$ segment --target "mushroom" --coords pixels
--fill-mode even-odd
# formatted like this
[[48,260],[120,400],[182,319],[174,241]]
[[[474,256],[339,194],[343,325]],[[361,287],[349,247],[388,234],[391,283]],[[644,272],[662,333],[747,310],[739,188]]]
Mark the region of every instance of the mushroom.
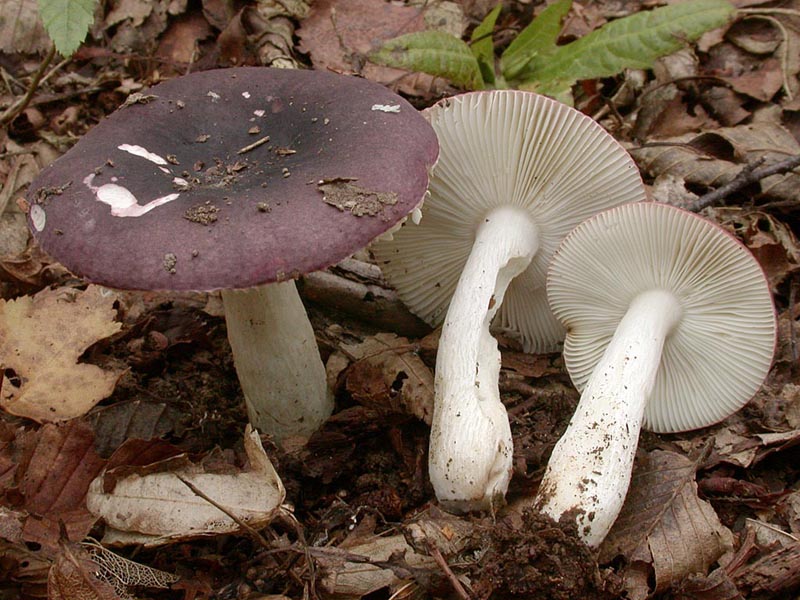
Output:
[[[30,187],[29,225],[42,248],[79,276],[110,287],[133,290],[222,290],[229,338],[251,423],[279,440],[290,435],[310,435],[331,413],[333,406],[314,334],[292,279],[343,259],[404,219],[423,200],[430,170],[439,152],[434,130],[412,106],[388,89],[360,78],[321,72],[249,67],[199,72],[159,84],[97,125],[60,159],[45,169]],[[375,109],[391,105],[392,111]]]
[[527,352],[554,351],[565,333],[548,309],[544,287],[546,267],[558,243],[573,227],[596,212],[621,203],[642,200],[645,196],[638,170],[626,151],[594,121],[569,107],[534,93],[504,90],[469,93],[443,100],[424,112],[439,136],[441,152],[419,224],[406,223],[391,239],[372,246],[383,272],[412,311],[434,326],[443,322],[435,372],[435,401],[429,455],[429,475],[440,503],[452,510],[461,511],[488,508],[505,494],[511,474],[512,440],[507,414],[498,394],[500,355],[489,328],[495,316],[494,330],[517,337]]
[[552,310],[568,330],[563,356],[571,378],[583,395],[564,435],[556,444],[533,506],[556,520],[573,510],[581,538],[590,546],[599,546],[619,513],[628,489],[641,426],[658,433],[690,430],[714,424],[741,408],[756,393],[769,370],[774,350],[776,325],[769,285],[759,265],[746,248],[722,228],[698,216],[668,205],[648,202],[621,206],[598,214],[577,227],[561,244],[550,266],[546,288]]

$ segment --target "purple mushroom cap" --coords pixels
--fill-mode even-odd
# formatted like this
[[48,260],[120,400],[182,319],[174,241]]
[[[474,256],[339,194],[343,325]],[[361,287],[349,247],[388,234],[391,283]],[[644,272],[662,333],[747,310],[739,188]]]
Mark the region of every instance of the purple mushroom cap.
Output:
[[355,77],[323,72],[244,67],[193,73],[154,86],[98,124],[68,152],[43,171],[29,188],[29,225],[42,248],[76,274],[94,282],[122,289],[202,290],[248,287],[288,279],[336,263],[389,229],[421,203],[427,187],[429,171],[439,154],[435,131],[410,104],[383,86]]

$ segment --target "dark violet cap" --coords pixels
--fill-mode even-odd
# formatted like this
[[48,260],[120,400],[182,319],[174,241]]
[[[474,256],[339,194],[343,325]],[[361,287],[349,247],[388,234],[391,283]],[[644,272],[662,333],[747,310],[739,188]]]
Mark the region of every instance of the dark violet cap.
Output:
[[96,283],[123,289],[205,290],[248,287],[292,278],[339,261],[395,225],[422,202],[439,149],[433,128],[410,104],[386,88],[363,79],[326,72],[244,67],[200,72],[161,83],[132,99],[86,134],[71,150],[41,172],[29,189],[29,226],[43,249],[76,274]]

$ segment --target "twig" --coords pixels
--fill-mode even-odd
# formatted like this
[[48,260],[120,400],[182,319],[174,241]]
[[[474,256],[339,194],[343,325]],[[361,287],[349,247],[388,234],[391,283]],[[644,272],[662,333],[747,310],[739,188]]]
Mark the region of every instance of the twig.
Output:
[[255,539],[259,543],[265,548],[269,548],[269,543],[260,533],[229,510],[218,503],[211,498],[191,482],[176,474],[177,478],[187,486],[192,492],[224,513],[243,529],[251,534]]
[[45,71],[55,56],[56,52],[55,46],[52,44],[50,50],[34,74],[31,82],[24,96],[5,111],[0,118],[0,124],[5,125],[9,123],[28,106],[40,82],[44,76]]
[[434,544],[427,542],[427,550],[431,558],[432,556],[452,586],[454,590],[462,600],[473,600],[471,595],[467,591],[459,580],[450,568],[447,562],[439,550]]
[[747,165],[728,183],[702,196],[686,207],[688,210],[696,212],[714,204],[749,185],[757,182],[772,175],[786,173],[800,166],[800,154],[767,166],[761,166],[763,159]]

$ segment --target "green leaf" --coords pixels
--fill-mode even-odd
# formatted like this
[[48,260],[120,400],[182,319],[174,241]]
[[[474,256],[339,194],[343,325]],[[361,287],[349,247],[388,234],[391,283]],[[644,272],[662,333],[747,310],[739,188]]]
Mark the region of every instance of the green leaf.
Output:
[[94,18],[94,11],[97,0],[39,0],[39,11],[46,30],[53,41],[59,53],[66,57],[71,56],[85,38]]
[[506,79],[513,79],[518,77],[523,70],[537,55],[549,53],[555,49],[558,36],[562,26],[562,21],[571,8],[572,0],[559,0],[549,6],[524,29],[515,38],[502,54],[501,61],[503,74]]
[[427,31],[407,34],[389,40],[379,49],[369,55],[370,60],[379,64],[415,71],[419,71],[445,78],[457,85],[470,89],[483,89],[484,83],[478,63],[469,46],[459,38],[443,32],[435,31]]
[[489,12],[483,20],[473,31],[471,37],[471,50],[478,62],[484,81],[490,83],[494,83],[495,78],[494,69],[494,45],[492,35],[497,18],[502,8],[502,4],[498,4],[493,10]]
[[545,56],[537,56],[534,60],[532,78],[540,82],[546,82],[552,80],[575,81],[616,75],[626,68],[650,69],[657,58],[673,53],[710,30],[725,25],[735,9],[727,0],[691,0],[686,2],[639,13],[610,22],[582,38],[560,47]]

